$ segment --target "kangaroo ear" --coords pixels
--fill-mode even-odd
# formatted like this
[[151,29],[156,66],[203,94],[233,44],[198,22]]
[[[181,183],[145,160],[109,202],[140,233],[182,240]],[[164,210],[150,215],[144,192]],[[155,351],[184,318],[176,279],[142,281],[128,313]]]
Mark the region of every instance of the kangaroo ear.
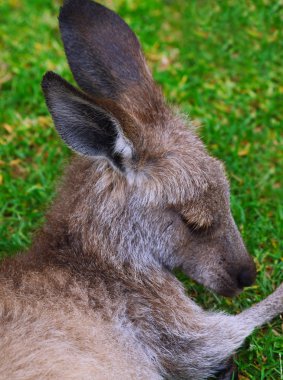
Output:
[[[66,54],[75,79],[81,88],[87,93],[93,96],[111,99],[121,104],[126,108],[139,109],[144,108],[157,101],[160,96],[160,92],[156,88],[150,72],[147,66],[138,40],[127,24],[116,14],[112,11],[97,3],[90,0],[65,0],[59,16],[60,30]],[[148,113],[148,108],[144,113]]]
[[101,156],[106,158],[111,162],[114,167],[124,171],[134,155],[134,150],[132,144],[123,134],[118,121],[101,108],[94,105],[90,99],[72,86],[58,75],[52,72],[47,72],[43,78],[42,86],[47,105],[54,121],[57,131],[67,145],[76,152],[88,156]]

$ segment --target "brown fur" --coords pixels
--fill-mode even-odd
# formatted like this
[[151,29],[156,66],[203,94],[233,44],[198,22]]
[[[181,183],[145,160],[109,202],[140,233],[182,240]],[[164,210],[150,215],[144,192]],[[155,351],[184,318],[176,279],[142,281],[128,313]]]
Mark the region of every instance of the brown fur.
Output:
[[[0,336],[1,345],[0,358],[0,379],[22,380],[27,379],[111,379],[159,379],[152,365],[138,346],[134,348],[129,344],[130,336],[123,336],[123,325],[119,323],[118,316],[109,312],[108,316],[98,311],[95,314],[89,306],[87,293],[83,283],[78,283],[62,270],[52,270],[46,269],[40,273],[29,270],[19,274],[19,282],[16,286],[11,282],[0,289],[1,301],[0,313],[1,317]],[[100,302],[108,299],[104,299],[100,291]],[[19,349],[20,341],[24,346]],[[108,308],[105,301],[104,306]]]
[[261,303],[236,316],[205,312],[186,296],[182,285],[170,271],[177,267],[199,282],[219,293],[232,296],[254,280],[255,272],[254,265],[245,248],[230,211],[228,183],[221,163],[209,156],[189,122],[166,105],[147,68],[137,40],[126,24],[114,13],[88,0],[68,0],[60,13],[60,27],[70,65],[77,81],[85,93],[79,91],[52,72],[43,77],[43,90],[57,130],[68,145],[80,154],[72,159],[44,225],[37,235],[29,252],[3,262],[0,271],[0,338],[1,342],[0,375],[4,379],[113,379],[205,379],[214,374],[226,371],[230,357],[254,328],[282,312],[282,286],[272,295]]

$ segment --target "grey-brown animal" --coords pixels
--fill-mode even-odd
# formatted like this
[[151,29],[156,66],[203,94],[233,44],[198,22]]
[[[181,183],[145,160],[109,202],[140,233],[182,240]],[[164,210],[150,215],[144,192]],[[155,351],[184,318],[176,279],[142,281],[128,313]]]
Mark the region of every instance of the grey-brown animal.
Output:
[[47,215],[45,224],[37,234],[29,252],[3,262],[0,271],[0,380],[66,379],[127,380],[188,379],[199,380],[214,376],[224,379],[232,378],[231,357],[251,332],[283,311],[283,285],[265,300],[236,316],[204,311],[187,296],[182,285],[171,272],[175,268],[180,268],[191,278],[222,295],[233,296],[255,280],[255,267],[245,248],[230,211],[229,200],[229,187],[222,164],[208,154],[189,121],[167,105],[146,64],[137,38],[121,18],[106,8],[89,0],[69,0],[64,3],[59,16],[61,34],[70,67],[81,90],[76,89],[56,74],[49,72],[44,76],[42,85],[47,104],[58,132],[67,145],[77,153],[69,165],[55,200]]

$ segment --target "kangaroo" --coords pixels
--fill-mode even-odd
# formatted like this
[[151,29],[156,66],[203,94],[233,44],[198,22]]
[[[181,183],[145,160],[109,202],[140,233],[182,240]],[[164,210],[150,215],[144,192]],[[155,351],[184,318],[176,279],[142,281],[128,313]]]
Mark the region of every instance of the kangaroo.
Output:
[[245,247],[231,214],[229,202],[229,186],[222,163],[210,156],[188,120],[167,105],[147,66],[138,40],[126,23],[114,12],[91,0],[67,0],[61,8],[59,19],[61,34],[69,64],[80,91],[54,73],[49,71],[43,78],[42,86],[46,102],[57,130],[64,142],[76,153],[67,169],[59,188],[57,197],[46,216],[46,222],[37,234],[29,251],[2,262],[0,272],[0,379],[22,380],[27,379],[124,379],[186,379],[198,380],[210,378],[229,379],[233,376],[232,356],[253,330],[283,312],[283,284],[263,301],[236,315],[205,311],[187,296],[183,286],[171,271],[178,267],[191,278],[223,296],[233,296],[254,281],[256,272],[254,264]]

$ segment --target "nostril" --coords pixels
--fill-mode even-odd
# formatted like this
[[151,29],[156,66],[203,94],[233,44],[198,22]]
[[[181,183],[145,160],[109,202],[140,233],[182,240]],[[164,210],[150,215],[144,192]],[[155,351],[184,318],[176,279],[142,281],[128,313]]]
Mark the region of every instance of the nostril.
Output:
[[255,280],[256,274],[255,270],[244,269],[238,274],[237,278],[238,284],[240,288],[242,288],[247,286],[251,286],[254,282]]

